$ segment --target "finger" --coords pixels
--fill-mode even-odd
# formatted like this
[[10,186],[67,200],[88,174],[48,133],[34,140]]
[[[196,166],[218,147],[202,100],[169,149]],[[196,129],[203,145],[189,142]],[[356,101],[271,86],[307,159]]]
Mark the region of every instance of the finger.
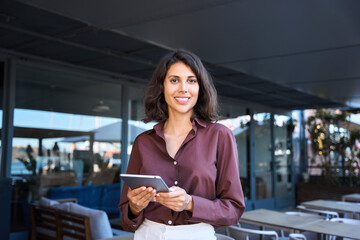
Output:
[[139,194],[147,189],[145,186],[141,186],[141,187],[131,190],[131,194],[132,193],[135,195]]
[[144,191],[137,196],[139,196],[138,199],[137,199],[140,204],[145,204],[147,205],[150,200],[155,197],[156,191],[156,190],[151,187],[148,188]]
[[136,197],[139,199],[146,195],[147,193],[152,191],[153,189],[154,188],[150,187],[147,188],[143,186],[143,187],[138,188],[133,190],[132,192],[131,190],[131,196]]
[[160,196],[163,197],[167,197],[169,198],[178,196],[182,194],[186,193],[185,190],[184,190],[180,188],[179,188],[177,189],[176,189],[170,192],[162,192],[156,193]]
[[138,194],[137,195],[131,194],[127,196],[132,204],[142,208],[146,207],[148,203],[147,200],[149,197],[148,193],[149,195],[150,193],[150,197],[152,197],[154,196],[156,192],[153,188],[149,187],[142,191]]

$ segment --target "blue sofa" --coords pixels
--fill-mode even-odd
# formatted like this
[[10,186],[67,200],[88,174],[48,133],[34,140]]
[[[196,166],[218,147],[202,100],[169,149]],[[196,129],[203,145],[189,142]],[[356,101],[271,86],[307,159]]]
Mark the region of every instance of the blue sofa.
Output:
[[83,206],[95,209],[99,209],[105,211],[110,219],[113,218],[117,218],[121,215],[118,209],[118,205],[120,200],[120,182],[115,184],[108,185],[90,186],[62,187],[58,187],[49,189],[47,193],[47,197],[51,199],[77,198],[79,204]]

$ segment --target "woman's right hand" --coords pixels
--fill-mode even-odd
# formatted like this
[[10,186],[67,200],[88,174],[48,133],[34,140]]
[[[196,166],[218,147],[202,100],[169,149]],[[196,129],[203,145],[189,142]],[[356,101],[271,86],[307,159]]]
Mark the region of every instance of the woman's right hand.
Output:
[[133,215],[138,216],[141,212],[149,203],[155,196],[156,192],[156,188],[148,187],[143,186],[132,190],[130,187],[128,190],[127,196],[129,200],[129,206],[131,211]]

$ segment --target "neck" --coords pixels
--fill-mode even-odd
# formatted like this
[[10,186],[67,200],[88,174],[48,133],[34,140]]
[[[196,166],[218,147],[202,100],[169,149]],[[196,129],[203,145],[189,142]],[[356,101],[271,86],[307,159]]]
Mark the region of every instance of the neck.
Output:
[[192,125],[191,118],[182,116],[178,117],[173,116],[169,116],[164,125],[164,132],[178,135],[178,134],[187,133],[192,129]]

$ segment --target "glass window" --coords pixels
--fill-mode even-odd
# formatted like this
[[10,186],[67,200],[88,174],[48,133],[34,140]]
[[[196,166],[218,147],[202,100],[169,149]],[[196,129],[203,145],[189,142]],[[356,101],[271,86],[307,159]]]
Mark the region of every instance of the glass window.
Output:
[[272,186],[271,149],[271,130],[270,113],[254,113],[255,129],[255,167],[256,189],[256,199],[264,199],[273,197],[272,190]]
[[284,197],[288,195],[292,190],[291,178],[292,144],[292,120],[290,117],[282,115],[274,115],[275,127],[275,144],[274,151],[276,170],[276,197]]
[[13,211],[18,213],[12,216],[12,229],[21,229],[24,225],[22,213],[22,207],[30,200],[37,200],[41,196],[46,196],[48,190],[54,187],[61,187],[110,184],[119,182],[120,163],[121,119],[121,84],[110,77],[81,71],[48,64],[44,67],[39,65],[26,65],[21,63],[16,68],[16,108],[14,114],[14,132],[11,171],[14,184],[13,189],[19,195],[13,197]]
[[128,121],[129,126],[129,130],[128,134],[129,138],[128,149],[128,155],[130,155],[135,138],[140,134],[145,131],[153,128],[153,126],[158,122],[153,122],[145,123],[142,121],[145,117],[145,113],[143,104],[145,95],[146,94],[147,86],[145,85],[138,85],[136,86],[129,86],[129,106],[130,110],[129,123]]
[[239,163],[239,170],[241,182],[245,198],[246,199],[250,199],[250,181],[248,173],[249,173],[248,147],[249,137],[249,129],[250,115],[246,115],[246,109],[238,107],[234,107],[234,104],[221,102],[221,115],[226,116],[226,117],[218,122],[224,125],[231,129],[235,137],[237,146]]

